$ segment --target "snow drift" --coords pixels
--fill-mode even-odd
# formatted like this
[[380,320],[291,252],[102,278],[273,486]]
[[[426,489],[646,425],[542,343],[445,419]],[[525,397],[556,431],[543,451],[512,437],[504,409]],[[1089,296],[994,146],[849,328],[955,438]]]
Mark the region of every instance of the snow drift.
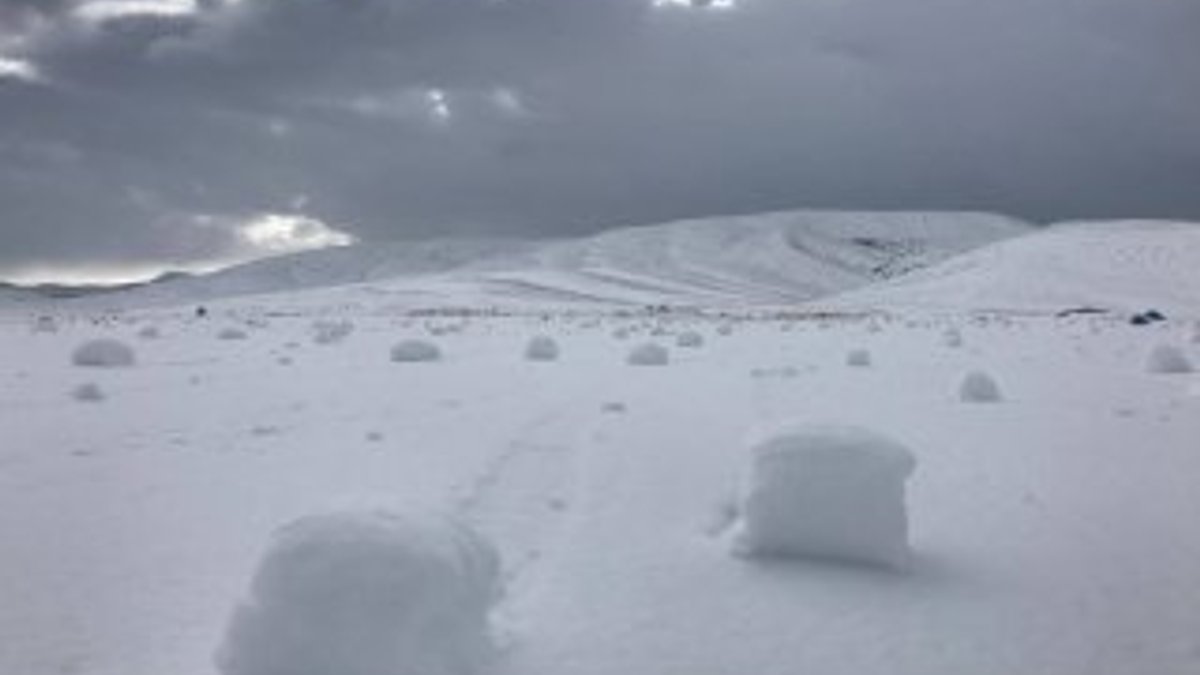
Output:
[[489,651],[488,612],[499,595],[499,560],[494,547],[464,525],[445,517],[411,517],[382,512],[345,512],[305,517],[278,530],[253,579],[248,600],[235,609],[225,641],[216,658],[222,675],[463,675],[474,671]]

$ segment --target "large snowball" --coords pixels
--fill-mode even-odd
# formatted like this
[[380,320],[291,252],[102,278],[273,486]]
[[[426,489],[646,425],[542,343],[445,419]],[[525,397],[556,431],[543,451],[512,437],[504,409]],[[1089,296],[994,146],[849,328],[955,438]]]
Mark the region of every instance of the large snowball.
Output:
[[348,512],[306,517],[279,530],[253,578],[249,599],[236,609],[216,662],[223,675],[461,675],[475,671],[490,649],[486,616],[499,594],[499,560],[494,548],[464,525],[444,517],[408,517],[382,512]]
[[982,371],[972,371],[965,376],[959,387],[959,397],[961,401],[971,403],[989,403],[1000,402],[1003,398],[999,386],[991,375]]
[[788,427],[763,437],[751,446],[751,465],[741,492],[735,551],[743,555],[800,556],[899,567],[909,558],[907,515],[905,504],[905,481],[915,469],[916,459],[905,447],[887,438],[861,428],[837,426]]
[[534,336],[527,344],[525,351],[525,359],[533,361],[553,361],[558,359],[560,350],[557,342],[552,338],[548,336]]
[[441,360],[441,351],[436,344],[423,340],[411,339],[395,344],[391,350],[391,360],[395,362],[424,362]]
[[83,343],[75,349],[72,355],[72,361],[76,366],[93,367],[128,367],[135,364],[135,353],[133,349],[121,341],[108,338],[100,338]]
[[1158,345],[1152,350],[1147,358],[1146,367],[1147,372],[1157,374],[1178,374],[1189,373],[1193,371],[1193,366],[1182,350],[1172,345]]
[[669,352],[666,347],[655,343],[643,343],[633,348],[626,357],[627,364],[641,366],[666,366],[669,362]]

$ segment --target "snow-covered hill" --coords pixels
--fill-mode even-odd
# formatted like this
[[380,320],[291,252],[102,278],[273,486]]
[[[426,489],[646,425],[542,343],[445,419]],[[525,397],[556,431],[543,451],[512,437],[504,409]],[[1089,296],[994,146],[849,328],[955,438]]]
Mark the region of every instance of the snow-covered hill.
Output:
[[972,213],[873,213],[799,211],[745,216],[720,217],[617,229],[581,239],[530,241],[496,240],[452,240],[363,244],[258,261],[203,277],[177,280],[102,299],[106,303],[127,305],[166,304],[321,287],[369,284],[374,290],[435,304],[584,303],[633,304],[774,304],[804,301],[902,274],[991,242],[1027,232],[1031,226],[1007,217]]
[[964,310],[1057,311],[1079,307],[1133,312],[1153,308],[1175,314],[1200,317],[1200,224],[1157,221],[1067,222],[1020,237],[996,243],[895,280],[845,294],[829,304],[894,309],[898,307]]

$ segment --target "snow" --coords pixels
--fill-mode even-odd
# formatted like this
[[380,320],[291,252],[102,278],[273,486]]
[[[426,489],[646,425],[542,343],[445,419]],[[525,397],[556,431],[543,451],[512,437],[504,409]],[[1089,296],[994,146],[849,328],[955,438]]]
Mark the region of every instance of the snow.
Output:
[[903,308],[1058,312],[1063,310],[1096,309],[1127,313],[1158,307],[1168,314],[1200,317],[1200,224],[1154,221],[1068,222],[991,244],[881,285],[853,292],[828,304],[840,307]]
[[703,346],[704,342],[704,338],[702,334],[695,330],[686,330],[676,335],[676,346],[682,348],[690,348],[695,349]]
[[234,327],[228,327],[218,331],[217,338],[220,340],[224,340],[231,341],[248,339],[248,333],[244,330]]
[[85,367],[110,368],[130,367],[135,364],[135,352],[130,346],[118,340],[110,338],[96,338],[88,341],[78,346],[72,353],[71,360],[75,365]]
[[669,350],[664,346],[656,343],[648,342],[642,343],[632,348],[627,355],[626,361],[629,365],[642,366],[664,366],[669,364]]
[[346,320],[319,320],[312,323],[313,342],[320,345],[328,345],[340,343],[345,340],[353,333],[355,326],[353,322]]
[[869,350],[860,348],[852,350],[846,355],[846,362],[847,366],[864,368],[869,367],[872,363],[872,356]]
[[216,661],[222,675],[465,675],[476,670],[491,650],[487,615],[500,594],[498,555],[493,546],[468,527],[453,518],[369,511],[328,513],[301,518],[277,531],[253,578],[248,599],[235,610]]
[[82,402],[97,402],[102,401],[105,397],[102,389],[97,384],[88,382],[77,386],[72,392],[72,397],[76,400]]
[[1146,362],[1146,369],[1148,373],[1163,374],[1180,374],[1189,373],[1194,370],[1191,362],[1179,347],[1172,345],[1161,344],[1155,346],[1148,356]]
[[907,448],[875,432],[852,426],[799,425],[768,432],[750,448],[750,470],[740,493],[735,551],[744,556],[799,556],[902,568],[908,561],[908,519],[905,503],[905,483],[916,467],[916,459]]
[[209,276],[184,278],[80,302],[85,305],[130,308],[174,305],[308,288],[343,287],[350,291],[365,289],[434,307],[452,305],[471,297],[474,304],[529,307],[592,305],[641,306],[645,305],[730,306],[794,303],[861,286],[937,262],[980,245],[1029,232],[1031,225],[1011,218],[984,213],[789,211],[775,213],[715,217],[611,230],[580,239],[533,241],[459,239],[381,242],[319,250],[253,262]]
[[965,375],[959,387],[959,400],[971,403],[991,403],[1001,401],[1003,397],[998,384],[990,374],[982,371],[973,371]]
[[426,340],[414,339],[408,339],[394,345],[390,353],[392,362],[423,362],[440,360],[442,356],[440,348],[435,344]]
[[[611,673],[997,675],[1016,673],[1192,675],[1200,670],[1200,544],[1197,540],[1200,386],[1195,372],[1166,376],[1146,372],[1146,357],[1157,345],[1173,345],[1196,360],[1194,301],[1145,291],[1190,283],[1196,271],[1181,261],[1167,272],[1139,257],[1181,243],[1180,228],[1151,226],[1132,237],[1080,226],[1021,244],[1029,252],[1042,242],[1067,259],[1092,259],[1099,238],[1115,260],[1136,261],[1118,274],[1075,280],[1075,266],[1024,268],[1019,297],[979,287],[975,297],[901,296],[897,279],[879,309],[833,297],[814,304],[765,305],[761,261],[705,261],[683,227],[668,250],[624,263],[604,237],[607,267],[631,272],[615,281],[562,270],[592,268],[583,256],[551,274],[538,256],[525,268],[510,266],[503,299],[494,269],[489,288],[443,277],[398,277],[276,294],[203,299],[207,318],[196,317],[197,298],[117,312],[115,298],[0,307],[0,672],[22,674],[215,675],[213,658],[272,531],[338,501],[404,500],[402,513],[445,512],[495,544],[505,592],[490,614],[498,648],[479,675],[607,675]],[[911,554],[902,574],[794,557],[729,555],[739,521],[738,477],[752,468],[747,429],[786,430],[794,423],[869,429],[917,453],[921,464],[906,485]],[[100,337],[131,342],[145,325],[159,326],[162,338],[137,342],[137,368],[82,371],[65,358],[80,343]],[[698,350],[673,350],[669,369],[624,367],[630,345],[690,330],[717,336]],[[391,367],[386,354],[397,341],[433,330],[449,357],[434,367]],[[975,369],[1000,378],[1004,405],[963,405],[955,387]],[[687,297],[704,282],[719,286],[719,303],[664,309],[609,303],[614,297]],[[555,367],[532,367],[520,352],[534,334],[570,347]],[[313,344],[315,321],[352,321],[353,336],[336,346]],[[517,279],[596,293],[602,300],[565,302]],[[1056,315],[1064,300],[1109,300],[1108,313]],[[842,366],[850,348],[868,349],[879,367],[864,372]],[[227,324],[252,328],[254,339],[234,344],[212,339]],[[89,380],[107,396],[100,404],[81,404],[69,394]],[[1128,311],[1161,308],[1168,320],[1132,327]],[[649,261],[670,262],[670,276],[647,291]],[[865,248],[831,231],[825,253]],[[995,280],[1006,276],[969,253],[973,274]],[[961,349],[948,349],[940,339],[952,327],[966,336]],[[42,315],[56,317],[57,333],[29,330]],[[838,279],[806,293],[841,289]]]
[[526,346],[525,353],[525,359],[533,361],[554,361],[558,359],[560,350],[558,343],[551,336],[539,335],[530,339]]

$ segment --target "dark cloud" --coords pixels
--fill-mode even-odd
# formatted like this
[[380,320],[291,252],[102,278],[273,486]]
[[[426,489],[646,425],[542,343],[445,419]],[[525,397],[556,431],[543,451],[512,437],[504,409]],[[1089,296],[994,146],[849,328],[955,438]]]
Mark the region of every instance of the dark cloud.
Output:
[[[0,272],[26,264],[171,262],[219,258],[233,249],[227,229],[197,226],[197,214],[221,219],[300,210],[368,239],[446,233],[576,233],[607,224],[788,207],[989,209],[1044,220],[1071,217],[1166,216],[1200,218],[1200,39],[1200,6],[1192,0],[1010,0],[997,4],[962,0],[744,0],[732,11],[715,2],[656,8],[647,0],[213,0],[192,14],[158,12],[85,20],[76,12],[29,24],[9,55],[36,64],[43,82],[0,78]],[[26,13],[35,2],[0,1],[0,17]]]

